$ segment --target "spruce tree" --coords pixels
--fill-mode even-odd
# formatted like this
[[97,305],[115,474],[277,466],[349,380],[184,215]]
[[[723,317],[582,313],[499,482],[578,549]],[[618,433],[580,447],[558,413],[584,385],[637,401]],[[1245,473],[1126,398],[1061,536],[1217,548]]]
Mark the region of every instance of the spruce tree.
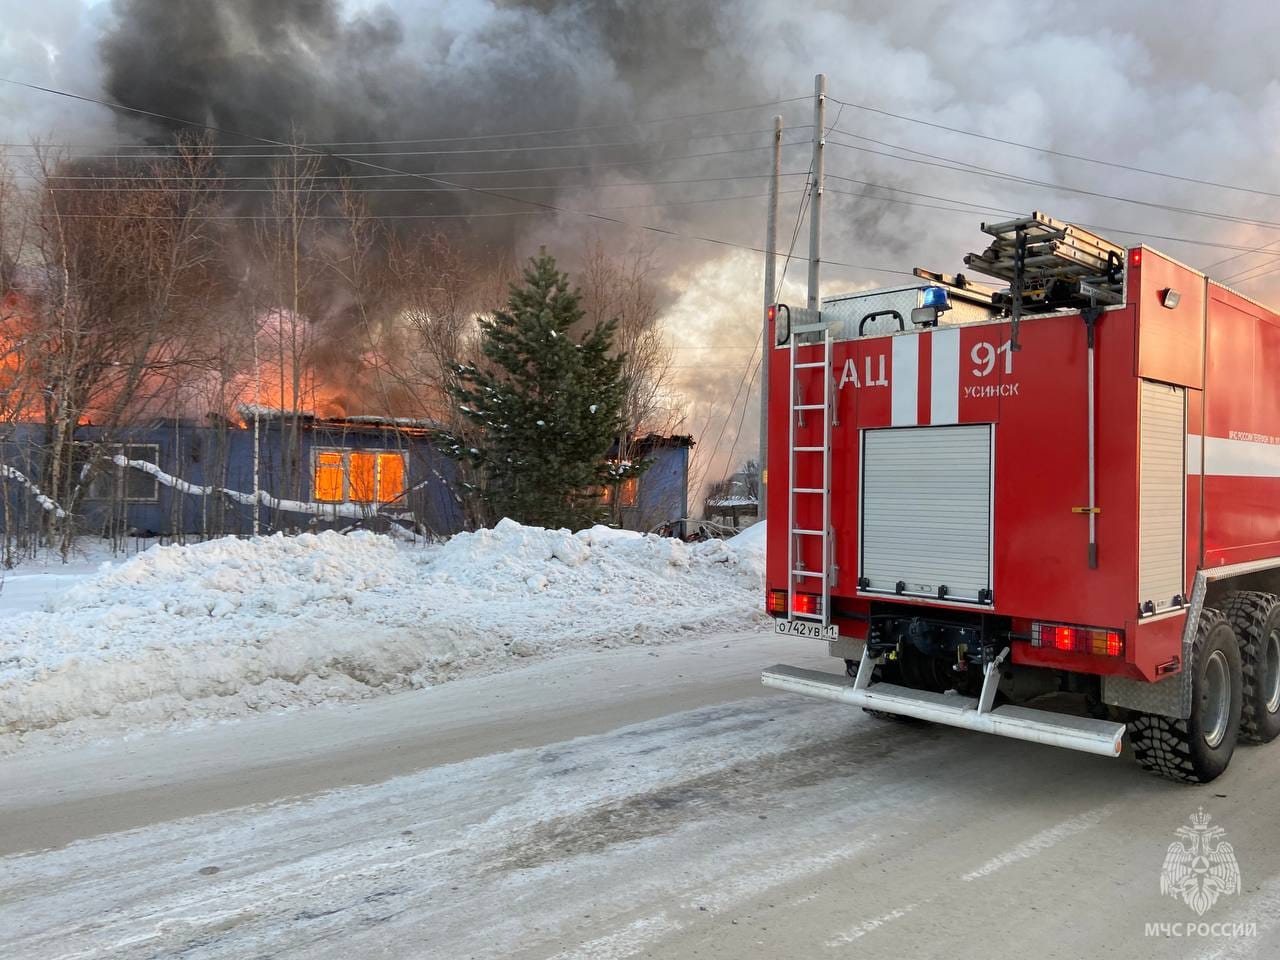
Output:
[[583,318],[579,292],[570,287],[567,275],[558,271],[554,258],[544,255],[531,259],[523,275],[523,285],[512,285],[506,308],[481,322],[481,350],[486,362],[459,368],[460,385],[450,392],[472,428],[467,439],[449,438],[444,449],[449,455],[472,466],[480,481],[478,491],[492,520],[508,517],[528,525],[579,529],[603,519],[599,490],[643,469],[641,465],[609,463],[609,453],[620,433],[625,389],[621,357],[611,355],[615,321],[600,323],[576,336],[570,332]]

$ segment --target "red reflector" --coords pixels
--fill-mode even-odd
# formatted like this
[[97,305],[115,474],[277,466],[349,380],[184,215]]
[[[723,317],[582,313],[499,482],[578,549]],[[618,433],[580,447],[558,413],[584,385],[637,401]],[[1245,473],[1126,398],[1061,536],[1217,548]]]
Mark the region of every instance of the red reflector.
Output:
[[768,595],[767,606],[768,612],[785,614],[787,606],[787,592],[784,590],[771,590]]
[[812,594],[798,593],[795,596],[793,613],[797,613],[814,616],[820,614],[820,596]]
[[1130,265],[1136,267],[1141,265],[1142,259],[1142,252],[1141,248],[1136,248],[1130,251]]

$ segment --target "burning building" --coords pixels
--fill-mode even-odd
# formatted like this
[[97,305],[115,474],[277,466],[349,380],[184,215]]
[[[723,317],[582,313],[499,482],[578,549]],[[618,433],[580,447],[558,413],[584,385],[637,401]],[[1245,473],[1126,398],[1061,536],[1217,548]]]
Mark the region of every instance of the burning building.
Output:
[[[429,536],[448,535],[464,525],[455,464],[432,447],[430,424],[379,418],[325,418],[260,413],[256,424],[230,421],[169,419],[129,425],[112,431],[91,425],[78,426],[74,436],[82,482],[71,511],[83,532],[117,535],[180,537],[359,526]],[[0,478],[8,508],[1,524],[30,528],[35,512],[51,509],[39,488],[45,450],[42,424],[17,424],[0,443],[0,459],[19,475]]]
[[[436,425],[427,421],[369,416],[324,417],[245,409],[245,420],[156,420],[112,430],[85,424],[75,430],[78,469],[83,481],[69,510],[82,532],[117,537],[201,537],[262,532],[362,528],[428,538],[451,535],[467,526],[463,484],[457,464],[435,448]],[[650,462],[645,474],[601,495],[614,521],[624,528],[683,535],[686,515],[690,437],[654,435],[634,441],[631,453]],[[12,426],[0,441],[0,460],[8,472],[0,474],[0,532],[36,528],[41,511],[64,511],[39,486],[44,457],[43,424],[25,423]]]

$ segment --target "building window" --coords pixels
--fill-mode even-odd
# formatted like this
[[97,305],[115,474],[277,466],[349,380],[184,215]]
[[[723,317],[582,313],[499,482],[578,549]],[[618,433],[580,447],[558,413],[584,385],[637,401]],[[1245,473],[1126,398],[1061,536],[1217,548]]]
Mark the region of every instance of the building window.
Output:
[[622,507],[633,507],[637,505],[638,499],[638,477],[629,477],[617,484],[606,485],[602,490],[601,501],[606,506],[614,504],[615,489],[618,495],[618,499]]
[[334,451],[317,451],[315,455],[314,468],[314,499],[323,502],[340,502],[344,500],[344,476],[343,453]]
[[112,443],[101,446],[99,465],[90,483],[88,498],[98,500],[115,500],[125,502],[156,502],[159,498],[159,482],[155,476],[139,469],[116,464],[113,458],[120,456],[133,461],[142,461],[159,466],[159,446],[155,444],[128,444]]
[[400,451],[318,449],[313,452],[313,498],[319,502],[389,503],[401,497],[406,491],[406,467],[405,454]]

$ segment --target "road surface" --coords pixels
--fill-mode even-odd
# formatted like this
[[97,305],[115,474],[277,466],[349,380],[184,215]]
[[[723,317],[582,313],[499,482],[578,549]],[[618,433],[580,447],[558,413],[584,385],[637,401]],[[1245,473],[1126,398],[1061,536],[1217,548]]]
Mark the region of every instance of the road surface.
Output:
[[[839,705],[779,695],[758,686],[758,669],[780,660],[822,668],[835,666],[803,642],[750,633],[577,655],[368,702],[0,759],[0,956],[18,958],[411,958],[838,957],[1036,958],[1269,957],[1280,955],[1280,835],[1276,801],[1280,748],[1241,748],[1227,776],[1208,787],[1184,788],[1149,778],[1131,764],[958,731],[879,720]],[[1200,807],[1223,830],[1239,865],[1241,891],[1222,893],[1202,916],[1159,888],[1165,853]]]

